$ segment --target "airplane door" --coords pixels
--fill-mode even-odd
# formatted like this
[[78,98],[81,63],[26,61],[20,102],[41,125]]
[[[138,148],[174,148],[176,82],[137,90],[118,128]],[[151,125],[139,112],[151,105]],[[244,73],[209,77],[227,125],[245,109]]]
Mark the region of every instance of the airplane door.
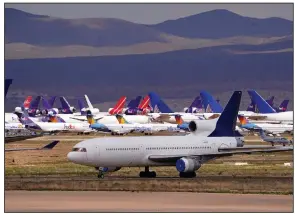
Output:
[[140,145],[140,149],[139,147],[140,151],[140,155],[143,155],[144,153],[144,149],[143,145]]

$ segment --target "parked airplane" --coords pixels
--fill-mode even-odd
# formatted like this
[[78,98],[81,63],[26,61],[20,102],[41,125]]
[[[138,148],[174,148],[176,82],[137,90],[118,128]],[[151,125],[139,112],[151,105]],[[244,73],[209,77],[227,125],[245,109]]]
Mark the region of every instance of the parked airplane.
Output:
[[293,125],[284,124],[280,124],[262,123],[256,123],[258,124],[253,123],[249,123],[249,122],[244,116],[240,116],[240,114],[238,117],[240,121],[241,126],[240,127],[248,130],[255,131],[263,130],[269,133],[276,134],[287,133],[285,132],[291,133],[292,130],[293,132]]
[[266,136],[264,131],[261,128],[259,131],[261,137],[263,141],[268,142],[272,144],[273,147],[275,143],[280,144],[284,145],[282,146],[290,145],[292,144],[292,140],[289,140],[283,137],[274,137]]
[[60,97],[61,107],[61,108],[59,112],[62,114],[74,114],[76,112],[76,108],[72,106],[71,107],[68,101],[67,101],[65,97]]
[[26,111],[25,109],[22,116],[19,119],[22,124],[25,125],[25,128],[32,131],[39,132],[53,133],[62,132],[71,132],[84,133],[88,133],[93,131],[89,126],[87,123],[60,123],[40,122],[35,122],[29,118],[29,116]]
[[[119,170],[122,167],[145,167],[145,171],[139,173],[139,177],[156,177],[156,173],[148,171],[150,166],[176,166],[180,177],[195,177],[198,169],[207,161],[221,157],[230,156],[236,154],[248,154],[258,152],[277,152],[294,150],[292,147],[244,146],[244,137],[234,130],[236,123],[242,92],[237,90],[232,96],[220,117],[212,120],[204,120],[200,122],[207,126],[200,126],[198,121],[193,121],[188,125],[192,133],[185,136],[159,136],[141,137],[107,138],[96,138],[83,141],[75,145],[72,151],[68,153],[67,157],[72,162],[83,165],[94,166],[99,172],[97,177],[103,177],[105,172],[111,172]],[[212,128],[209,132],[207,128]]]
[[42,115],[48,115],[49,111],[50,113],[55,115],[59,113],[59,110],[58,109],[53,107],[54,105],[54,101],[55,103],[56,96],[52,96],[48,101],[43,97],[42,98],[43,110],[41,111]]
[[138,107],[142,98],[142,96],[137,96],[136,98],[132,100],[128,103],[127,108],[124,108],[123,110],[124,114],[129,115],[137,115],[138,109]]
[[257,120],[276,121],[286,122],[292,124],[293,124],[293,111],[277,112],[255,91],[253,90],[248,90],[248,93],[252,101],[256,104],[259,111],[259,113],[250,116],[249,119]]
[[60,141],[54,141],[40,148],[10,148],[12,149],[8,148],[5,148],[5,152],[20,151],[38,150],[50,150],[54,148],[59,142]]
[[283,112],[287,111],[287,107],[288,107],[289,100],[285,99],[287,100],[283,100],[279,107],[273,109],[277,110],[275,111],[278,112]]

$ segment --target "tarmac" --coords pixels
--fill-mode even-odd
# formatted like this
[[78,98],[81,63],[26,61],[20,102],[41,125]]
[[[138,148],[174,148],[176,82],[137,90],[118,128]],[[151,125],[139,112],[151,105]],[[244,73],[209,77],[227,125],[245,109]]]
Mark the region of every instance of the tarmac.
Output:
[[244,195],[240,194],[208,193],[158,192],[118,192],[112,191],[108,192],[100,191],[88,191],[84,192],[74,191],[66,192],[68,191],[5,191],[5,212],[293,212],[293,195],[262,195],[250,194]]

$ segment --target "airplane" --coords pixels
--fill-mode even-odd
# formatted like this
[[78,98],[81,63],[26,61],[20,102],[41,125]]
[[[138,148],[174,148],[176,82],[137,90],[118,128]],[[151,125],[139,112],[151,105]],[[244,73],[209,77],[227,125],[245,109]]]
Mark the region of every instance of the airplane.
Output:
[[56,96],[52,96],[48,101],[42,96],[42,98],[43,110],[41,110],[41,114],[44,115],[48,115],[50,111],[51,114],[58,114],[59,112],[59,110],[58,109],[53,107],[54,105],[54,101],[55,103]]
[[293,125],[285,124],[280,124],[262,123],[250,123],[244,116],[240,115],[238,117],[240,121],[241,126],[240,127],[245,129],[253,131],[257,131],[261,130],[265,131],[269,133],[276,134],[286,133],[291,133],[292,130],[293,132]]
[[8,90],[13,81],[13,79],[5,79],[5,99],[8,92]]
[[248,119],[256,120],[275,121],[279,121],[282,123],[288,123],[293,124],[293,111],[277,112],[254,90],[248,90],[248,93],[252,101],[256,104],[259,111],[259,113],[254,114],[248,117]]
[[156,172],[148,170],[150,166],[175,166],[178,172],[180,177],[196,177],[196,171],[205,163],[210,160],[222,157],[238,154],[249,154],[259,152],[272,152],[293,151],[293,146],[286,147],[278,146],[274,147],[255,145],[257,146],[244,146],[244,137],[234,129],[237,119],[242,93],[241,91],[235,91],[226,106],[220,117],[210,120],[190,121],[189,128],[192,133],[182,136],[159,136],[137,137],[111,138],[107,137],[103,138],[97,138],[85,140],[75,145],[72,150],[67,156],[68,160],[74,163],[84,165],[95,167],[98,171],[98,177],[103,179],[104,173],[117,171],[124,167],[145,167],[145,171],[140,172],[139,177],[156,177]]
[[205,119],[203,115],[203,113],[199,114],[188,113],[180,112],[173,112],[168,106],[156,93],[152,92],[151,92],[148,94],[151,100],[151,108],[153,113],[148,113],[149,117],[150,115],[154,121],[161,122],[161,121],[164,122],[176,124],[175,115],[181,115],[183,120],[186,122],[189,122],[193,120],[203,120]]
[[273,147],[275,143],[282,144],[283,146],[290,145],[293,143],[292,140],[289,140],[283,137],[274,137],[266,136],[264,130],[260,129],[259,132],[261,137],[263,141],[268,142],[272,144]]
[[126,126],[131,127],[133,127],[133,129],[135,132],[139,132],[151,135],[152,133],[164,131],[175,132],[179,132],[180,130],[177,124],[163,123],[165,124],[157,123],[140,124],[138,123],[131,123],[125,119],[126,118],[122,115],[116,115],[117,120],[118,120],[120,125],[123,124]]
[[50,150],[54,148],[59,142],[60,141],[54,141],[40,148],[10,148],[12,149],[8,148],[5,148],[5,152],[20,151],[24,151],[39,150]]
[[60,132],[70,132],[85,133],[89,133],[94,131],[89,127],[90,126],[86,123],[60,123],[40,122],[35,122],[29,118],[29,116],[26,110],[23,110],[23,114],[19,117],[20,122],[24,125],[26,129],[37,132],[55,133]]
[[[81,115],[86,115],[87,110],[88,111],[91,111],[91,114],[95,115],[101,112],[100,111],[98,108],[94,108],[87,95],[84,95],[86,102],[88,106],[86,109],[83,104],[83,108],[79,110],[81,110]],[[82,105],[82,102],[81,103]]]

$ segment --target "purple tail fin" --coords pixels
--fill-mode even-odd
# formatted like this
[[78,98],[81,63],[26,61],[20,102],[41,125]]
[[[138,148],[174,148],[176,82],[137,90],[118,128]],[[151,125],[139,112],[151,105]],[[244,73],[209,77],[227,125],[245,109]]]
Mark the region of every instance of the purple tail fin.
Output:
[[61,103],[62,109],[70,109],[70,105],[69,104],[66,100],[65,97],[60,97],[60,101]]
[[50,105],[49,104],[45,98],[43,96],[42,99],[43,108],[48,110],[51,109]]
[[278,112],[285,112],[287,109],[289,101],[288,99],[284,100],[283,100],[279,107],[275,110]]
[[266,101],[271,107],[273,107],[274,103],[274,96],[272,96],[267,100]]
[[41,96],[38,96],[34,99],[36,100],[33,100],[30,104],[30,109],[38,109],[41,98]]
[[52,108],[53,108],[56,97],[57,96],[52,96],[48,101],[48,103],[51,109]]

